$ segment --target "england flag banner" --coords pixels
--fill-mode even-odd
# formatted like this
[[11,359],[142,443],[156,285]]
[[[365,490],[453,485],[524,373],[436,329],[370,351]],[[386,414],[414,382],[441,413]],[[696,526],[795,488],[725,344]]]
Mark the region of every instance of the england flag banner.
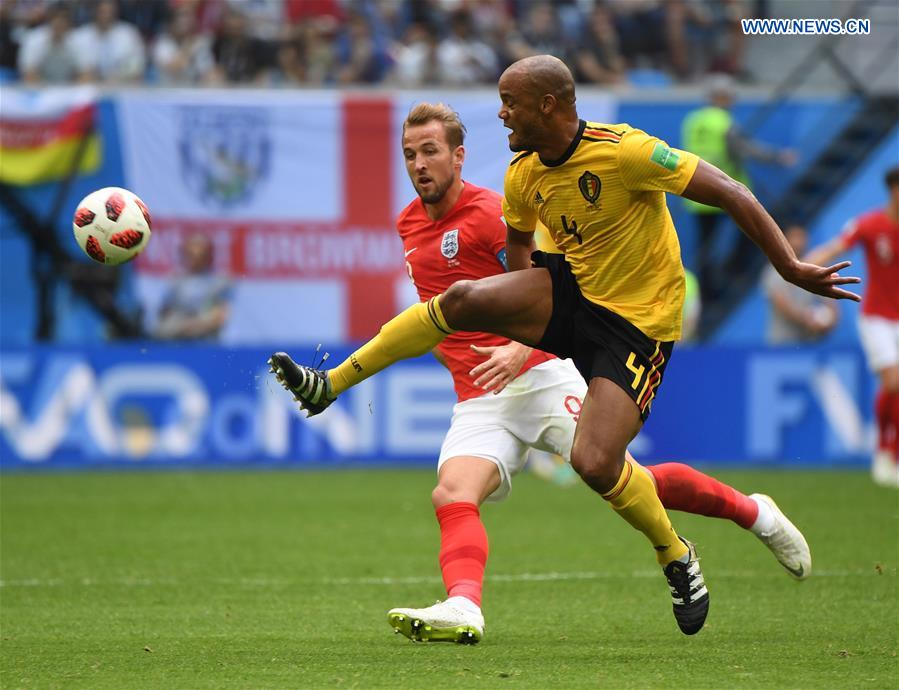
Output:
[[119,103],[124,165],[130,189],[147,190],[145,200],[154,213],[154,242],[138,262],[138,288],[151,316],[179,267],[181,244],[187,236],[200,232],[213,238],[215,270],[234,280],[232,314],[222,338],[226,343],[298,342],[315,339],[332,342],[366,338],[397,312],[397,285],[405,281],[401,245],[392,226],[390,159],[390,102],[380,98],[356,100],[334,93],[296,95],[268,92],[238,99],[231,91],[138,93],[123,95]]

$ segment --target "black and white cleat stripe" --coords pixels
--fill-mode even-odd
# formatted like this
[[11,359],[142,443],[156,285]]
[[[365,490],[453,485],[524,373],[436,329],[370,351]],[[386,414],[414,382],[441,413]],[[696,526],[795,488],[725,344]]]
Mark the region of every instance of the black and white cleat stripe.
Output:
[[699,564],[699,559],[694,545],[686,540],[682,539],[689,550],[688,562],[675,561],[665,566],[664,571],[671,591],[674,615],[679,627],[684,634],[689,635],[696,634],[703,626],[707,616],[709,607],[709,594]]
[[[327,373],[319,369],[296,364],[289,355],[283,352],[276,352],[268,359],[269,369],[274,375],[279,384],[287,390],[307,413],[310,417],[321,413],[333,402],[333,398],[328,397]],[[322,365],[327,358],[327,352],[318,365]]]

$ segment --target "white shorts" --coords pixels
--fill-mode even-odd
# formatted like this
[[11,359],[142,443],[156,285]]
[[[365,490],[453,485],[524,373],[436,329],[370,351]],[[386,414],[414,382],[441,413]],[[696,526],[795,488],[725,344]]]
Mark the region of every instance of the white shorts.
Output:
[[862,345],[867,357],[869,366],[873,371],[877,372],[891,366],[899,364],[899,321],[876,316],[860,315],[858,325]]
[[516,378],[498,395],[490,393],[455,404],[450,428],[441,447],[438,468],[449,458],[460,456],[472,456],[484,458],[497,464],[502,483],[487,500],[500,501],[507,497],[511,489],[511,477],[525,466],[528,448],[534,448],[561,455],[565,460],[569,460],[577,419],[588,387],[570,360],[553,359],[535,366]]

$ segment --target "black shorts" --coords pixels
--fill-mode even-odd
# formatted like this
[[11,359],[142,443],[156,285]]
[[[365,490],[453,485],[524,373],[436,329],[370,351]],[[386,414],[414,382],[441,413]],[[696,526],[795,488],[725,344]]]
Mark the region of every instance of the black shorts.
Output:
[[571,358],[584,379],[589,383],[595,376],[610,379],[630,395],[638,406],[642,420],[646,421],[673,349],[673,342],[654,341],[623,317],[586,299],[582,294],[568,263],[562,254],[549,254],[537,251],[532,254],[534,266],[547,268],[551,275],[553,290],[553,310],[547,329],[536,347],[562,358]]

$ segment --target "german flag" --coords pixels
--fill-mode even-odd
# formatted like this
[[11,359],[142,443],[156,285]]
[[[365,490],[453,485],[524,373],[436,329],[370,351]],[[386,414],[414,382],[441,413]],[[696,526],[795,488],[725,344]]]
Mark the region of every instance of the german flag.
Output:
[[86,146],[80,159],[79,173],[93,172],[99,167],[102,155],[100,138],[95,129],[96,105],[93,90],[77,89],[50,89],[38,92],[10,89],[4,89],[3,107],[0,111],[0,182],[16,185],[30,185],[62,178],[71,173],[80,146]]
[[594,128],[586,127],[583,133],[582,138],[588,141],[605,142],[616,143],[620,142],[621,137],[621,133],[605,128]]

